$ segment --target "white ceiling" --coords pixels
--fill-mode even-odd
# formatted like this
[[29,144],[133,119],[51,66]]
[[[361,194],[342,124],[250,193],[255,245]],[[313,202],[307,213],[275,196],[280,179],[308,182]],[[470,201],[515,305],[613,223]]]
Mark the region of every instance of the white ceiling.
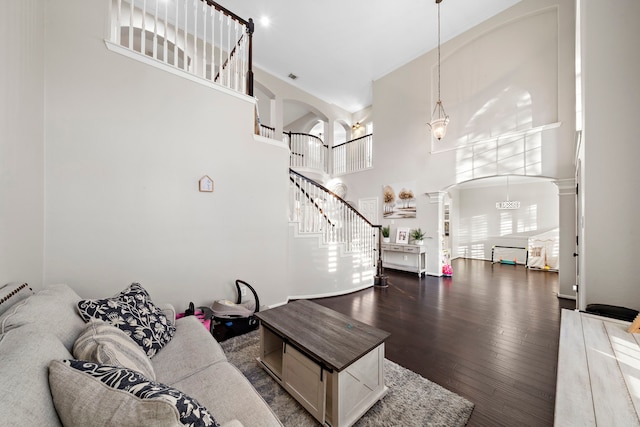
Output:
[[[255,22],[254,45],[254,65],[329,103],[334,104],[350,112],[355,112],[372,104],[372,82],[437,46],[437,6],[434,0],[326,0],[320,1],[300,0],[217,0],[218,3],[245,19],[253,18]],[[441,42],[443,43],[515,4],[521,0],[443,0],[441,4]],[[270,24],[267,28],[260,23],[263,16],[269,17]],[[294,81],[287,77],[291,72],[299,77]]]

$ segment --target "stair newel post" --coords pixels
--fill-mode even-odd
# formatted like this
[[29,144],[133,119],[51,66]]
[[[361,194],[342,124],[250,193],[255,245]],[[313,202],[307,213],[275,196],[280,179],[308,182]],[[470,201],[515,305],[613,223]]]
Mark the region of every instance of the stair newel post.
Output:
[[382,226],[377,224],[378,242],[378,259],[377,264],[376,275],[374,278],[374,285],[377,287],[385,288],[389,286],[389,284],[387,280],[388,278],[384,273],[382,258],[382,234],[381,230]]
[[249,22],[247,29],[248,35],[248,60],[247,83],[247,93],[250,97],[254,95],[254,76],[252,66],[253,35],[254,31],[254,22],[251,17],[248,22]]

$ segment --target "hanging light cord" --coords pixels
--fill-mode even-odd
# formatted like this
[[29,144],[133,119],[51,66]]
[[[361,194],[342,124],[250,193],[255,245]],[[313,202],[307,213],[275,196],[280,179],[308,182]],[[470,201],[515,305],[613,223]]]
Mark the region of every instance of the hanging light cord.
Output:
[[437,57],[438,63],[438,102],[441,102],[441,85],[440,64],[440,45],[441,41],[440,36],[440,1],[437,2],[438,6],[438,49],[437,53],[438,59]]

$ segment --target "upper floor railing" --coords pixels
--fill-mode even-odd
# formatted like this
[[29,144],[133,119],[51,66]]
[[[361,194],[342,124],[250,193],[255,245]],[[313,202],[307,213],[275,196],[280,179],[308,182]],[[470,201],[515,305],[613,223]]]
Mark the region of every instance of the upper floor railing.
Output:
[[369,134],[361,137],[332,147],[332,172],[334,176],[343,175],[368,169],[373,167],[372,159],[373,157],[373,134]]
[[[337,176],[373,168],[373,133],[332,147],[330,153],[328,146],[319,138],[313,135],[302,133],[284,132],[284,141],[289,144],[291,150],[290,167],[312,169]],[[260,125],[260,135],[273,138],[275,129],[262,125]]]
[[259,135],[260,135],[267,138],[274,139],[275,137],[275,128],[261,124],[259,126]]
[[329,173],[328,152],[328,146],[318,137],[310,134],[290,132],[283,133],[284,142],[288,143],[291,151],[290,158],[290,167],[295,168],[303,168],[319,170],[326,173]]
[[174,0],[170,2],[165,0],[112,0],[110,3],[111,29],[110,40],[114,43],[206,80],[220,84],[237,92],[253,96],[252,41],[254,26],[252,19],[245,20],[211,0]]

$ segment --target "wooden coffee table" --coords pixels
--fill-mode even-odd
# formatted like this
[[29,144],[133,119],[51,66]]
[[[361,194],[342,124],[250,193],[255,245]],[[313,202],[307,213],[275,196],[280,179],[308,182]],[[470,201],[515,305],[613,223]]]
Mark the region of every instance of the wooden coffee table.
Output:
[[384,384],[384,342],[390,334],[327,308],[306,300],[298,300],[276,308],[256,313],[261,322],[260,329],[261,352],[258,361],[275,380],[280,384],[322,424],[336,427],[351,426],[380,399],[386,394],[387,388]]

